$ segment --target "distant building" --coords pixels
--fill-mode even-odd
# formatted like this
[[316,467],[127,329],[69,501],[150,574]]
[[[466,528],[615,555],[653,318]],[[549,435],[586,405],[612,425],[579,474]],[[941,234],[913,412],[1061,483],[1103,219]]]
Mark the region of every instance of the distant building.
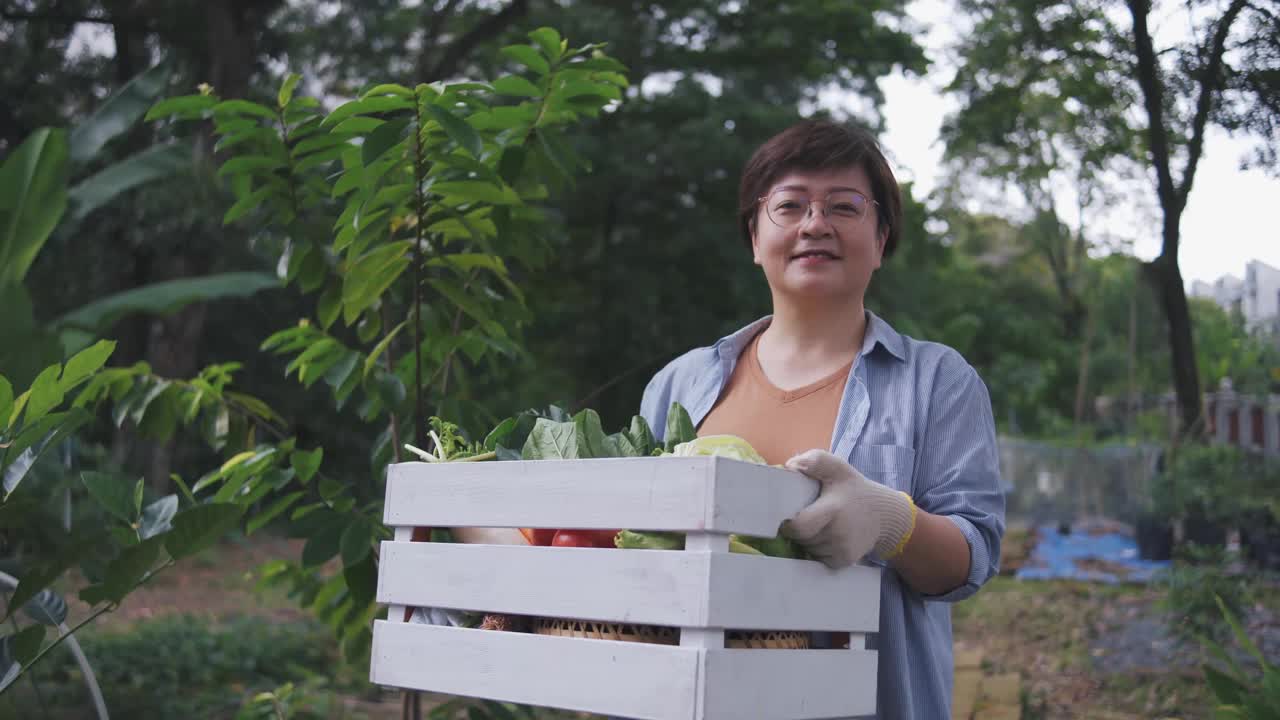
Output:
[[1192,282],[1190,295],[1210,299],[1229,314],[1238,313],[1243,314],[1243,292],[1244,284],[1242,280],[1232,275],[1225,275],[1210,283],[1197,280]]
[[1263,262],[1254,260],[1248,263],[1242,294],[1242,309],[1246,324],[1251,331],[1262,332],[1280,332],[1280,270]]

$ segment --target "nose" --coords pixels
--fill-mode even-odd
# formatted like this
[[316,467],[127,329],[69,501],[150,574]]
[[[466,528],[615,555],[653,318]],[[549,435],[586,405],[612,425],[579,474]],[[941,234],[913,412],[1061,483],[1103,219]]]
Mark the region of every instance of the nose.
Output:
[[801,234],[808,237],[824,237],[834,234],[834,229],[830,222],[825,210],[825,206],[821,201],[811,200],[804,218],[799,227]]

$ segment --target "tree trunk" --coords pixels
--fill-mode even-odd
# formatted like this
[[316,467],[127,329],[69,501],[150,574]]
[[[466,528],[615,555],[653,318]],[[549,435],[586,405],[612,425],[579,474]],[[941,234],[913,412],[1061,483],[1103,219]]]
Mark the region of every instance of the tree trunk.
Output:
[[[1176,259],[1162,254],[1145,267],[1150,275],[1156,295],[1167,321],[1170,341],[1173,378],[1180,420],[1179,440],[1197,437],[1203,432],[1202,401],[1192,335],[1189,307],[1186,297],[1183,280]],[[1173,220],[1174,233],[1176,234],[1177,220]],[[1175,235],[1172,245],[1176,247],[1177,240]],[[1171,244],[1166,238],[1166,248]]]

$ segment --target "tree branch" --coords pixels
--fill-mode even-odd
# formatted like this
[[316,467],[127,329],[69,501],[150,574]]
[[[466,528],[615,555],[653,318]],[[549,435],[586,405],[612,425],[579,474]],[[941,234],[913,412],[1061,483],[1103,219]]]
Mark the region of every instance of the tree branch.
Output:
[[432,69],[431,73],[418,80],[425,81],[442,79],[456,72],[462,61],[480,44],[495,37],[519,17],[528,13],[528,0],[512,0],[512,2],[497,13],[487,17],[448,46],[440,60]]
[[1222,60],[1230,27],[1247,4],[1247,0],[1234,0],[1219,22],[1213,36],[1207,64],[1200,76],[1200,91],[1192,124],[1192,134],[1188,148],[1188,157],[1177,199],[1180,207],[1185,206],[1192,186],[1198,162],[1202,152],[1205,128],[1212,109],[1214,97],[1221,89]]
[[[1167,131],[1163,114],[1163,85],[1156,60],[1153,42],[1148,25],[1149,0],[1125,0],[1133,20],[1133,33],[1137,58],[1137,79],[1143,95],[1145,109],[1148,116],[1148,140],[1157,176],[1157,193],[1166,216],[1176,207],[1177,197],[1170,170],[1170,156]],[[1176,254],[1177,248],[1164,247],[1161,252]]]

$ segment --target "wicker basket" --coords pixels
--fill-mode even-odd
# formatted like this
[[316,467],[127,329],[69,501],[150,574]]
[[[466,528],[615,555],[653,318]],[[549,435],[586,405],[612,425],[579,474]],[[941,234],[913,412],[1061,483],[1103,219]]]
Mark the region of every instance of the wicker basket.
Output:
[[[532,620],[532,631],[537,634],[648,643],[666,645],[676,645],[680,642],[678,629],[671,627],[540,617]],[[782,649],[808,649],[810,645],[808,633],[792,631],[726,631],[726,648]]]

